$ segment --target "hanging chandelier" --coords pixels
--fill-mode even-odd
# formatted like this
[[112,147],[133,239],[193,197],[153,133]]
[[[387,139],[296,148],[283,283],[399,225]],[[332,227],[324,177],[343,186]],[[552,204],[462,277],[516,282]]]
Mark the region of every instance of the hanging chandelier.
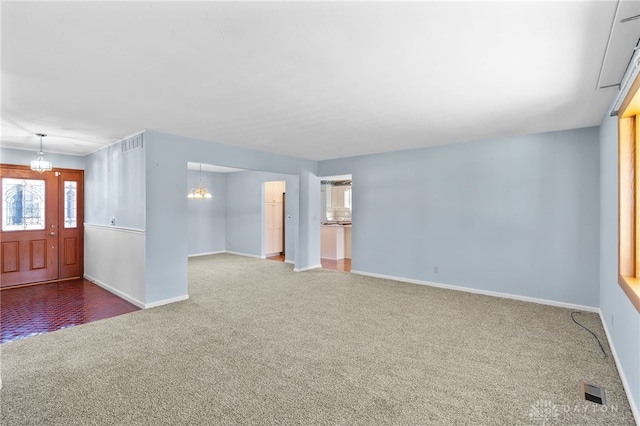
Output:
[[202,173],[202,165],[200,162],[200,171],[199,184],[197,188],[193,188],[188,192],[187,198],[192,199],[196,199],[200,200],[205,199],[211,199],[212,195],[207,188],[203,188],[201,183]]
[[31,164],[31,170],[41,173],[52,170],[52,162],[47,160],[42,159],[44,155],[43,148],[43,143],[42,138],[48,135],[41,133],[36,133],[36,136],[40,136],[40,150],[38,154],[38,158],[36,160],[32,160],[30,164]]

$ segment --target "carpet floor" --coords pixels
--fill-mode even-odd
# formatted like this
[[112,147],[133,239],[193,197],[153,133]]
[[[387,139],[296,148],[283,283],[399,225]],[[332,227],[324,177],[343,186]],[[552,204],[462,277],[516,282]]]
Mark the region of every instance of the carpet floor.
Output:
[[[606,359],[594,338],[571,320],[571,310],[549,306],[323,270],[294,273],[290,264],[223,254],[189,259],[189,300],[124,315],[1,345],[1,425],[179,425],[270,424],[399,425],[462,424],[485,425],[600,424],[631,425],[635,423],[598,316],[584,311],[574,317],[598,335],[608,355]],[[580,380],[606,387],[607,406],[582,400],[579,394]]]

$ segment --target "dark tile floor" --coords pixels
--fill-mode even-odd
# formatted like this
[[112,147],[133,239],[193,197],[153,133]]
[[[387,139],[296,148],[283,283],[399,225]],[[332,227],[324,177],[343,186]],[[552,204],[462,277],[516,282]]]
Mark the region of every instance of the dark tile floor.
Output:
[[44,284],[12,289],[3,289],[0,293],[0,343],[18,340],[52,331],[70,327],[139,310],[138,307],[86,280],[76,280],[57,283]]

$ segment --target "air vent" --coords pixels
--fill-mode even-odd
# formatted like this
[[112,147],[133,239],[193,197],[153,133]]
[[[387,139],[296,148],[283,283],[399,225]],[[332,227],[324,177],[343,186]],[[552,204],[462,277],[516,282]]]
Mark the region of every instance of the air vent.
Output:
[[580,395],[582,399],[596,403],[602,405],[606,405],[605,389],[603,387],[587,383],[583,381],[580,381]]
[[144,135],[140,134],[125,140],[121,142],[121,153],[127,153],[139,149],[143,148],[143,136]]
[[323,180],[322,179],[321,184],[322,185],[342,186],[352,185],[352,181],[350,180]]

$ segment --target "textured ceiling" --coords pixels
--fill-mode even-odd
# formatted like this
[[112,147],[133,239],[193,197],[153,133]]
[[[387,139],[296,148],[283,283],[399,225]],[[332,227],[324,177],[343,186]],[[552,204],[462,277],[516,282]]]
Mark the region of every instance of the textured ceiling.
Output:
[[317,160],[491,138],[599,125],[618,89],[595,89],[619,82],[640,35],[640,20],[622,24],[618,20],[639,13],[639,1],[492,2],[1,2],[2,82],[2,146],[37,150],[36,132],[46,132],[45,151],[83,155],[146,128],[215,142]]

